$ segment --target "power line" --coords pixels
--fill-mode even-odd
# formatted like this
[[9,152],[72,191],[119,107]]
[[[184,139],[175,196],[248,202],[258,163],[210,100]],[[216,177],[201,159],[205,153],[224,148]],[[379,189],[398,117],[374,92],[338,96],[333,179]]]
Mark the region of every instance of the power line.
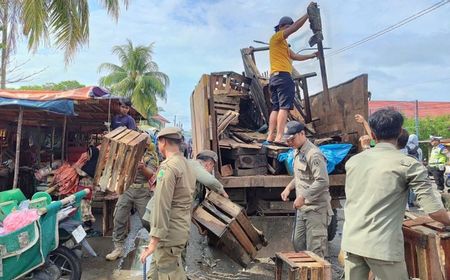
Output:
[[443,0],[443,1],[436,3],[431,6],[416,13],[404,19],[399,22],[388,27],[378,32],[373,34],[353,43],[335,51],[328,55],[333,56],[341,53],[365,43],[381,36],[406,24],[424,15],[429,13],[450,2],[450,0]]

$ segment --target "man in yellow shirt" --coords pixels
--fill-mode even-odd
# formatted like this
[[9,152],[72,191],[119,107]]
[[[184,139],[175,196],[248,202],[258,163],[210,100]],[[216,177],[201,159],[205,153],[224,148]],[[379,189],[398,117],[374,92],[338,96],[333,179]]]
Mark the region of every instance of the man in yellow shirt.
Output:
[[317,53],[306,55],[301,55],[297,54],[290,49],[286,39],[292,34],[300,29],[308,18],[307,13],[295,22],[289,17],[282,17],[275,29],[276,33],[271,37],[269,45],[270,65],[271,65],[269,87],[271,94],[272,111],[270,115],[269,124],[269,131],[267,139],[268,142],[281,142],[289,111],[293,109],[293,105],[295,93],[295,85],[291,76],[292,72],[292,60],[301,61],[311,59],[316,57]]

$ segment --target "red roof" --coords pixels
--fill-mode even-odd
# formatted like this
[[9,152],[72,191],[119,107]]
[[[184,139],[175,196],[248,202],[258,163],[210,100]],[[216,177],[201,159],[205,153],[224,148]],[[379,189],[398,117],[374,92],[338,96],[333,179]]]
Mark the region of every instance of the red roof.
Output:
[[161,123],[170,123],[170,121],[169,121],[159,114],[158,114],[154,116],[153,115],[152,119],[160,122]]
[[99,87],[91,86],[70,90],[64,91],[38,90],[14,90],[6,89],[0,90],[0,97],[6,98],[17,99],[21,99],[41,101],[47,101],[60,99],[83,100],[87,100],[93,97],[98,96],[102,96],[109,93],[108,91]]
[[[411,118],[415,117],[416,104],[415,101],[369,101],[369,115],[379,109],[383,108],[392,107],[404,114],[406,117]],[[434,117],[439,116],[450,115],[450,102],[438,102],[418,101],[418,107],[419,117]]]

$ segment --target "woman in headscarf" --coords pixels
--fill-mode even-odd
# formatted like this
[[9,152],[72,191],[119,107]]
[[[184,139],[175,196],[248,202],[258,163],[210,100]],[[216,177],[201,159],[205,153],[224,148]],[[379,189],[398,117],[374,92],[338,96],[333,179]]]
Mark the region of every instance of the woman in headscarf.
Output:
[[[421,148],[419,147],[419,143],[417,135],[413,134],[409,135],[408,141],[405,147],[406,153],[408,155],[415,158],[420,162],[422,163],[423,158],[423,154]],[[409,207],[413,207],[416,199],[416,196],[413,191],[409,190],[408,201],[408,205]]]

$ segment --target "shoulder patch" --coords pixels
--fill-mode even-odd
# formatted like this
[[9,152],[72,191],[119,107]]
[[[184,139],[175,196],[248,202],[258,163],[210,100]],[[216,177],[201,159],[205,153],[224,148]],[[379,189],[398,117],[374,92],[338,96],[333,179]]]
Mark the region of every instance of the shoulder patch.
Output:
[[318,167],[320,164],[320,160],[318,158],[314,158],[312,161],[312,165],[316,167]]
[[408,159],[402,159],[400,162],[401,165],[404,166],[408,167],[411,166],[413,161]]
[[161,168],[158,173],[157,176],[157,180],[159,180],[163,177],[165,172],[164,173],[164,169]]

